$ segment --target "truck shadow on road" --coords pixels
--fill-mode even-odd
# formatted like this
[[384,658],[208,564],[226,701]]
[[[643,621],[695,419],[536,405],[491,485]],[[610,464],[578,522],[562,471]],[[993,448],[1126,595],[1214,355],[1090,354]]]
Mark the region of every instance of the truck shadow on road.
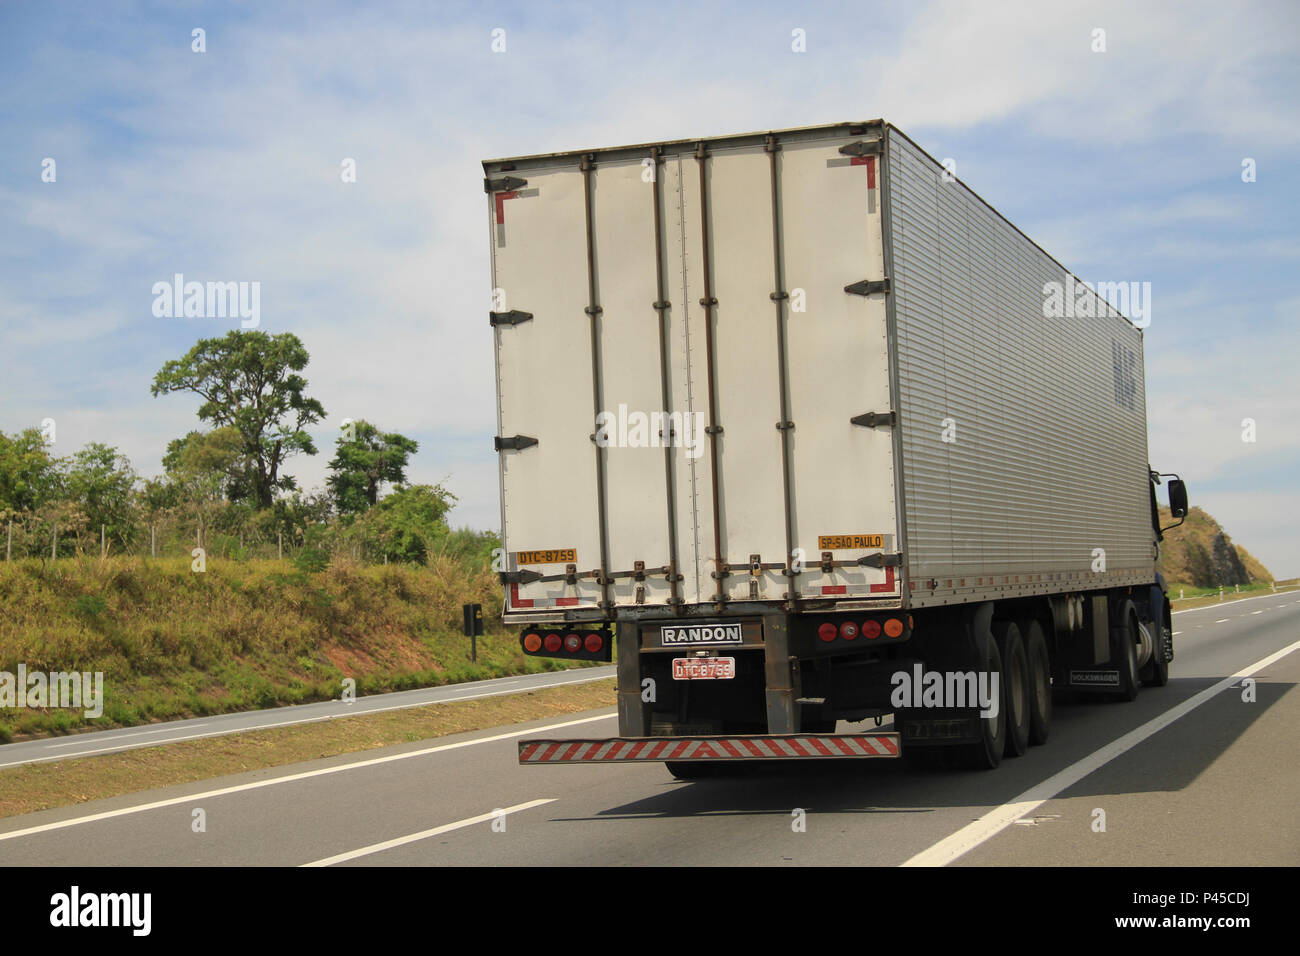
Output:
[[[1136,701],[1128,703],[1103,700],[1056,705],[1051,739],[1043,746],[1031,748],[1020,758],[1005,758],[999,768],[989,771],[919,767],[904,759],[778,762],[730,766],[723,777],[677,782],[664,768],[661,788],[652,795],[604,810],[594,816],[568,819],[611,820],[774,814],[788,815],[795,806],[810,812],[924,814],[939,808],[968,807],[978,812],[1016,800],[1026,791],[1164,713],[1222,678],[1172,680],[1165,688],[1144,688]],[[1255,701],[1246,702],[1242,688],[1228,688],[1061,791],[1060,797],[1182,790],[1230,748],[1296,685],[1284,682],[1258,683],[1254,686]],[[870,720],[863,725],[840,723],[840,733],[876,729]]]

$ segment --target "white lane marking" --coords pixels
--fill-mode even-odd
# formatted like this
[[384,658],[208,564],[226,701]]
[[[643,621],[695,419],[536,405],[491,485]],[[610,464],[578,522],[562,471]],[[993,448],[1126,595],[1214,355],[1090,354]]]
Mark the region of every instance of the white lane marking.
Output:
[[1224,623],[1230,620],[1231,619],[1219,619],[1212,623],[1218,624],[1216,623]]
[[262,780],[74,818],[22,829],[0,833],[0,841],[61,829],[73,826],[226,795],[372,766],[468,747],[484,743],[499,741],[581,724],[617,718],[616,711],[606,714],[496,735],[432,747]]
[[[1199,608],[1190,608],[1172,611],[1172,614],[1191,613],[1219,608],[1228,603],[1242,603],[1248,601],[1274,597],[1273,593],[1249,598],[1241,598],[1229,601],[1219,602]],[[1300,600],[1291,603],[1300,604]]]
[[25,758],[0,764],[0,769],[31,763],[69,759],[75,757],[98,754],[106,754],[142,746],[156,745],[259,730],[271,729],[307,723],[332,720],[340,717],[379,713],[395,710],[434,705],[472,699],[513,694],[605,679],[613,679],[613,675],[600,675],[575,680],[561,681],[502,691],[495,691],[474,695],[464,695],[420,702],[352,710],[309,718],[241,726],[199,734],[180,735],[161,741],[114,745],[118,738],[104,742],[105,746],[50,756]]
[[536,799],[528,802],[415,833],[357,849],[326,858],[303,864],[302,867],[325,867],[432,837],[444,833],[464,828],[492,820],[499,814],[504,815],[517,812],[556,801],[558,798]]
[[1233,674],[1069,766],[935,844],[904,862],[902,866],[942,866],[952,862],[983,843],[1019,819],[1028,815],[1039,806],[1223,691],[1300,648],[1300,640]]
[[1267,609],[1261,609],[1263,610],[1259,610],[1251,612],[1252,615],[1256,615],[1264,612],[1262,611]]
[[[106,744],[111,744],[124,739],[141,737],[176,731],[175,727],[155,729],[130,733],[116,734],[103,742]],[[83,742],[76,740],[48,744],[45,749],[53,749],[70,746],[75,746]],[[189,726],[194,727],[210,725],[210,720]]]
[[1174,631],[1173,633],[1172,631],[1172,636],[1176,636],[1184,632],[1180,631]]

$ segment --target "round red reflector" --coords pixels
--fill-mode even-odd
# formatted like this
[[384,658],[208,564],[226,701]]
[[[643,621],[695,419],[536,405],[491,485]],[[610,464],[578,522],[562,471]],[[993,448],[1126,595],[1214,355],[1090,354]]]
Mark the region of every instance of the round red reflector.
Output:
[[542,640],[539,634],[533,633],[529,633],[524,636],[523,645],[528,652],[536,652],[540,650],[542,646]]
[[560,636],[553,633],[546,635],[544,643],[545,649],[549,652],[555,652],[560,650],[562,643]]
[[838,632],[836,625],[830,622],[825,622],[819,627],[818,632],[820,639],[825,642],[833,641],[836,637]]
[[851,621],[846,621],[841,624],[839,630],[840,636],[846,640],[855,640],[859,635],[859,629],[857,624]]
[[570,633],[564,639],[564,646],[566,651],[571,652],[578,652],[582,647],[582,638],[577,633]]
[[904,629],[902,621],[897,619],[888,619],[884,625],[884,633],[891,638],[900,636]]
[[881,634],[881,627],[878,621],[872,619],[864,622],[862,629],[862,634],[868,639],[876,639]]
[[603,646],[603,640],[600,634],[591,633],[586,636],[585,643],[585,647],[587,651],[592,653],[599,652]]

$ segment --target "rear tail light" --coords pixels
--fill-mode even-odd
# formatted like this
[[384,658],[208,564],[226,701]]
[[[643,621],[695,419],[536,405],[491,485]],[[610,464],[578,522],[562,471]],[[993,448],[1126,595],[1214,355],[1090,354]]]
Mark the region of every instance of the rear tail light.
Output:
[[594,653],[600,651],[603,645],[603,640],[600,634],[590,633],[585,637],[585,647],[588,652]]
[[576,652],[582,649],[583,643],[582,639],[577,633],[570,633],[564,639],[564,646],[566,651],[571,652]]
[[563,644],[559,635],[552,633],[547,635],[544,642],[545,649],[549,652],[558,652]]
[[887,636],[892,638],[900,636],[903,632],[904,628],[903,622],[898,619],[891,618],[886,621],[884,625],[884,632]]
[[818,632],[820,639],[825,642],[830,642],[834,640],[838,634],[838,629],[834,623],[826,622],[819,627]]
[[870,640],[878,638],[881,632],[881,626],[879,622],[875,620],[866,620],[862,627],[862,632],[863,636]]
[[542,638],[537,633],[529,633],[524,636],[523,642],[525,649],[529,652],[535,653],[542,648]]
[[855,640],[859,635],[859,629],[857,624],[851,621],[846,621],[841,624],[839,630],[840,637],[846,640]]

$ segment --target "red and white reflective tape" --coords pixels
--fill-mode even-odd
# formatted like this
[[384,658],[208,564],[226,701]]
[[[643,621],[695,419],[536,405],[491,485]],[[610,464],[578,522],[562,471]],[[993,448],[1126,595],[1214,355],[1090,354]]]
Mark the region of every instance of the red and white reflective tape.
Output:
[[897,733],[858,735],[815,735],[811,734],[720,737],[619,738],[600,740],[532,740],[519,742],[519,764],[560,763],[594,763],[620,761],[737,760],[776,759],[825,759],[898,757],[900,752]]
[[894,593],[896,589],[894,570],[892,566],[885,566],[885,581],[879,584],[863,585],[831,585],[805,588],[801,593],[805,596],[847,596],[852,594],[873,593]]
[[578,606],[580,602],[580,597],[565,597],[549,599],[524,599],[519,596],[519,583],[511,583],[510,588],[510,598],[509,605],[510,609],[521,609],[555,607]]

